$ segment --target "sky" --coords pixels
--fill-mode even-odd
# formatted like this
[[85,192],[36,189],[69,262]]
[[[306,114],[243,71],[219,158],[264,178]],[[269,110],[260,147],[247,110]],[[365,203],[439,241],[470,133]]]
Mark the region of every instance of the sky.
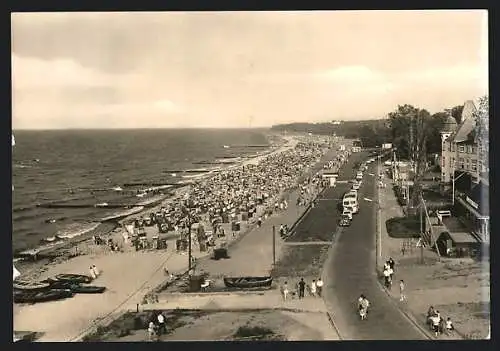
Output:
[[400,104],[411,104],[434,113],[486,94],[488,90],[487,10],[435,11],[357,11],[215,12],[13,13],[11,17],[12,39],[12,129],[110,128],[263,127],[281,123],[384,118]]

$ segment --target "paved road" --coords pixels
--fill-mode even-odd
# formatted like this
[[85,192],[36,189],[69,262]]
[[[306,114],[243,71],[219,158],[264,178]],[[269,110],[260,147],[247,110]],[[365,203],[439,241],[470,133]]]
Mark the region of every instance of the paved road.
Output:
[[[346,228],[337,228],[338,216],[337,205],[344,192],[350,188],[350,184],[338,184],[336,188],[327,189],[323,195],[324,201],[320,201],[317,207],[312,210],[297,229],[297,237],[310,237],[312,232],[330,233],[334,241],[324,271],[326,304],[343,339],[362,340],[418,340],[426,338],[414,325],[403,316],[378,285],[375,274],[375,214],[374,207],[376,203],[362,200],[365,197],[373,200],[375,194],[374,183],[374,177],[367,174],[374,173],[375,162],[371,167],[365,173],[359,195],[361,203],[359,213],[355,216],[351,226]],[[353,167],[354,163],[369,156],[364,152],[351,155],[349,162],[340,171],[338,180],[349,180],[353,178],[356,171]],[[366,294],[372,304],[372,308],[366,321],[361,322],[356,311],[356,300],[360,293]]]

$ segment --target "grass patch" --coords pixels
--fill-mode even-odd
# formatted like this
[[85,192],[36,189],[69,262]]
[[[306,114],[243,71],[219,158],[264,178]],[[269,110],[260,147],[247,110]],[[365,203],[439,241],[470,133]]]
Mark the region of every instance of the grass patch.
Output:
[[418,216],[410,216],[408,217],[398,217],[392,218],[386,221],[386,227],[388,235],[393,238],[420,238],[420,220]]
[[329,245],[301,245],[299,246],[289,246],[284,248],[284,252],[282,258],[280,259],[272,270],[271,275],[274,277],[291,277],[314,276],[320,276],[322,268],[327,256]]

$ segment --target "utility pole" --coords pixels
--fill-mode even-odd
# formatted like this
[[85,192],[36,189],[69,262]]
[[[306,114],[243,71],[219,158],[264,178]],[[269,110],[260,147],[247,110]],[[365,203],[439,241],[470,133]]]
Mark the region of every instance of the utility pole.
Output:
[[272,231],[272,236],[273,236],[272,240],[273,258],[273,267],[275,266],[276,262],[276,236],[275,238],[276,232],[275,227],[273,224]]
[[188,266],[188,272],[192,273],[191,272],[192,268],[192,247],[191,228],[192,224],[191,221],[191,217],[189,213],[188,215],[188,257],[189,261]]
[[423,236],[424,231],[423,220],[423,201],[424,201],[422,196],[420,193],[420,202],[419,206],[420,214],[420,236],[421,240],[420,251],[420,261],[422,265],[424,263],[423,248],[423,241],[424,243]]

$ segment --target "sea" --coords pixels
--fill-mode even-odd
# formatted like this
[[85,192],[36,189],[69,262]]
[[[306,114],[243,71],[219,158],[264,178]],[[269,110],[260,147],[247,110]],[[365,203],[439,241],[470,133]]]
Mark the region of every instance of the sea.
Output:
[[[13,254],[46,245],[55,240],[63,240],[87,233],[109,219],[131,210],[124,208],[108,208],[110,204],[135,205],[153,196],[166,195],[173,189],[223,168],[264,152],[269,148],[273,138],[266,129],[164,129],[118,130],[81,130],[13,131],[15,142],[12,154],[12,192]],[[144,191],[156,186],[156,194]]]

